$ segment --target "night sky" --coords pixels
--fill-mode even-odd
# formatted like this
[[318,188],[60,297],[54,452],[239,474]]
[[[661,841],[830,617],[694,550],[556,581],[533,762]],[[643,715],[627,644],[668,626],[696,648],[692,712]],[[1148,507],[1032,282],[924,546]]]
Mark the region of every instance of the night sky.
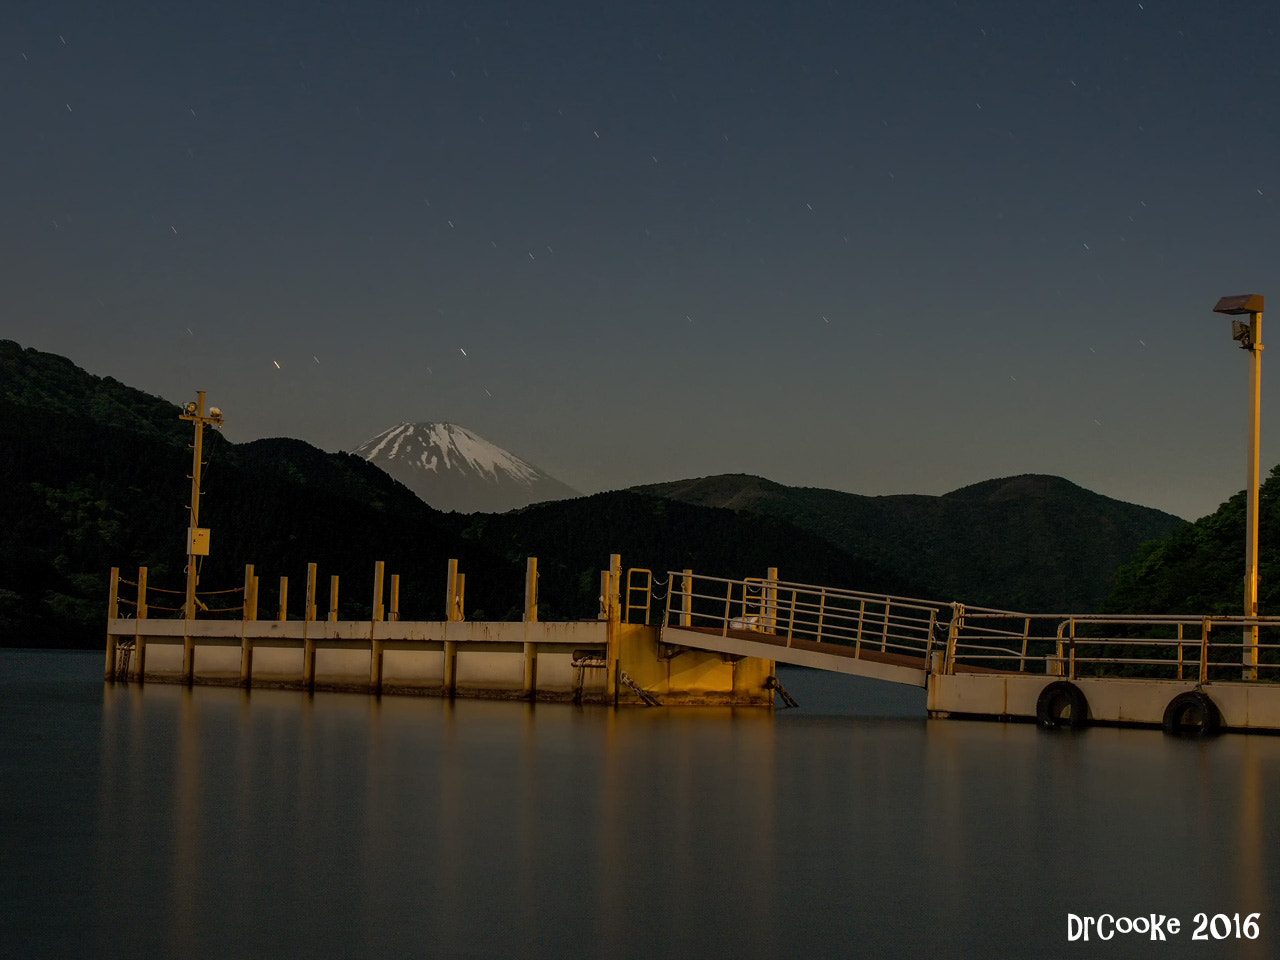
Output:
[[[1060,474],[1094,491],[1197,518],[1244,486],[1247,360],[1212,307],[1221,295],[1258,291],[1280,302],[1277,220],[1280,197],[1280,5],[1271,0],[728,2],[643,3],[115,2],[9,0],[0,9],[2,335],[180,403],[202,388],[225,413],[230,440],[290,435],[345,451],[401,420],[449,420],[466,426],[585,492],[730,471],[866,494],[941,493],[978,480],[1029,472]],[[1264,362],[1263,469],[1280,458],[1280,364]]]

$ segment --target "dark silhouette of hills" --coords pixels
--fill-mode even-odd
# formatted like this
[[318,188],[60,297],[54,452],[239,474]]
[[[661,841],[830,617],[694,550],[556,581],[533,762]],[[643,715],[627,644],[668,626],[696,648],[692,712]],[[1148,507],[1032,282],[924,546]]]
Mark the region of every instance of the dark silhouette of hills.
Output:
[[[289,576],[292,614],[301,612],[307,562],[319,564],[320,606],[327,609],[329,575],[341,576],[341,616],[368,617],[375,560],[401,576],[401,608],[405,619],[443,619],[445,566],[454,557],[467,575],[467,611],[472,618],[516,619],[522,607],[525,557],[540,557],[540,614],[547,620],[596,616],[600,573],[611,553],[622,553],[624,567],[649,567],[660,581],[668,570],[686,569],[724,577],[758,576],[776,565],[783,579],[912,596],[1023,608],[1089,607],[1106,594],[1112,572],[1145,541],[1187,526],[1177,518],[1098,496],[1055,477],[1023,477],[978,484],[941,497],[871,497],[783,486],[753,477],[715,477],[539,504],[502,514],[443,514],[377,467],[353,454],[327,453],[296,439],[277,438],[236,445],[207,429],[201,524],[212,529],[212,549],[202,568],[201,590],[239,588],[248,562],[261,578],[260,616],[275,610],[279,577]],[[110,567],[117,566],[129,577],[145,564],[153,586],[182,589],[192,432],[175,405],[105,377],[92,376],[61,357],[0,342],[0,644],[100,647]]]
[[774,517],[817,535],[857,560],[874,564],[888,575],[928,585],[931,598],[1020,610],[1059,612],[1097,610],[1110,592],[1114,571],[1148,541],[1164,539],[1187,522],[1164,512],[1103,497],[1059,477],[1030,475],[985,481],[940,496],[900,495],[872,497],[815,488],[793,488],[745,475],[724,475],[641,487],[636,490],[694,504],[725,507],[746,514]]
[[[127,577],[146,564],[153,586],[183,588],[190,465],[190,425],[177,419],[178,407],[112,380],[89,375],[66,360],[0,340],[0,607],[0,641],[8,645],[98,646],[102,641],[109,568],[117,565]],[[242,586],[245,563],[253,563],[261,580],[260,612],[276,609],[279,577],[289,576],[291,609],[301,611],[307,562],[319,564],[321,606],[327,608],[329,575],[339,574],[342,616],[364,617],[370,610],[374,561],[385,560],[389,573],[400,573],[404,617],[443,619],[446,561],[455,556],[470,574],[468,591],[474,601],[504,611],[519,602],[523,572],[477,543],[460,539],[434,510],[374,466],[349,454],[329,454],[296,440],[263,440],[236,446],[207,429],[201,524],[212,528],[212,550],[202,569],[201,590]]]
[[619,552],[625,568],[647,568],[661,581],[669,571],[692,569],[698,573],[734,579],[764,575],[770,566],[778,566],[781,579],[904,595],[918,595],[927,589],[925,583],[887,573],[870,561],[855,558],[819,537],[776,518],[744,514],[723,508],[698,506],[635,491],[615,491],[575,499],[537,504],[504,514],[449,515],[462,537],[482,543],[515,561],[530,555],[539,557],[540,615],[545,619],[569,616],[576,610],[596,610],[599,593],[600,558]]

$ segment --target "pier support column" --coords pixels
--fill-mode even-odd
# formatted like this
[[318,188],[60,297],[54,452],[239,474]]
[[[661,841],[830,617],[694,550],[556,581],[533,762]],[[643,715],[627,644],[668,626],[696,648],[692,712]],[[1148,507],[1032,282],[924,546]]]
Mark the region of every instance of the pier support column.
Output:
[[317,579],[317,565],[309,562],[307,570],[306,592],[304,612],[303,677],[304,687],[308,690],[314,689],[315,659],[316,655],[315,626],[317,611],[316,593]]
[[451,699],[456,695],[456,688],[457,642],[446,639],[443,645],[443,695]]
[[[108,682],[114,682],[116,678],[116,637],[110,630],[109,626],[106,639],[106,654],[104,679]],[[116,566],[110,569],[108,605],[108,622],[118,619],[118,578],[119,570]]]
[[195,585],[193,576],[188,578],[187,606],[184,612],[183,627],[183,645],[182,682],[188,686],[192,685],[194,677],[194,665],[195,653],[192,632],[196,609],[195,602]]
[[[458,572],[458,559],[449,559],[447,570],[446,601],[446,623],[461,622],[464,618],[463,595],[465,584],[464,575]],[[446,625],[446,638],[442,645],[442,695],[451,698],[456,694],[456,668],[457,642],[448,638],[452,630]]]
[[370,666],[370,686],[373,693],[381,694],[383,659],[383,641],[378,638],[378,625],[384,620],[384,583],[385,565],[384,561],[377,561],[375,565],[374,594],[370,632],[371,655]]
[[[144,566],[139,568],[137,584],[137,596],[135,610],[137,620],[144,620],[148,618],[147,594],[147,585],[148,569]],[[139,683],[144,682],[145,676],[146,648],[146,638],[140,631],[135,638],[135,653],[137,661],[137,677]]]
[[[537,674],[537,661],[536,644],[528,640],[529,631],[526,626],[523,648],[524,659],[523,674],[523,695],[531,700],[536,699]],[[536,557],[529,557],[527,561],[525,587],[524,623],[528,624],[538,622],[537,594],[538,578]]]
[[242,638],[240,673],[240,684],[248,689],[252,684],[254,639],[246,633]]
[[607,641],[606,664],[606,695],[616,706],[618,698],[618,675],[620,668],[619,643],[621,558],[619,554],[611,554],[609,571],[601,577],[604,590],[604,605],[607,623],[606,632]]
[[194,580],[189,577],[188,582],[188,605],[184,613],[183,628],[183,645],[182,682],[188,686],[193,685],[194,675],[194,664],[195,654],[192,628],[195,615],[195,605]]
[[253,564],[248,564],[245,568],[245,578],[243,593],[245,600],[242,611],[242,630],[240,676],[240,684],[246,688],[251,686],[253,649],[253,639],[247,627],[248,622],[255,618],[250,615],[254,613],[252,606],[255,579]]

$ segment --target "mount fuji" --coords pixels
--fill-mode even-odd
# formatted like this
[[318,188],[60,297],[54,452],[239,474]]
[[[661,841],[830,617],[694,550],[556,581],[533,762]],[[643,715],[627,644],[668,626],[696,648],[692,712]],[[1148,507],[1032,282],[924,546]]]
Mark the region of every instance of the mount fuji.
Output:
[[474,512],[504,512],[533,503],[580,496],[575,490],[526,461],[458,425],[438,422],[404,422],[388,429],[361,444],[352,453],[372,463],[408,487],[429,505],[443,511]]

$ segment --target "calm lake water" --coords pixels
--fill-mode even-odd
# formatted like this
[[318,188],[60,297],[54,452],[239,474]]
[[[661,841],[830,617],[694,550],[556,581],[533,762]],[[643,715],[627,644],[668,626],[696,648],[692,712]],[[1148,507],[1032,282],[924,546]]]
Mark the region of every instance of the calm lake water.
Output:
[[[1206,742],[1172,740],[1157,732],[1104,729],[1056,735],[1025,725],[924,720],[921,692],[799,671],[782,675],[803,709],[790,711],[626,709],[423,699],[204,688],[103,686],[101,654],[0,650],[0,915],[6,955],[18,957],[476,957],[777,958],[1276,957],[1280,949],[1280,738],[1230,735]],[[1134,916],[1179,917],[1183,928],[1162,943],[1134,934],[1068,943],[1068,914]],[[1259,915],[1260,938],[1191,941],[1196,914]]]

